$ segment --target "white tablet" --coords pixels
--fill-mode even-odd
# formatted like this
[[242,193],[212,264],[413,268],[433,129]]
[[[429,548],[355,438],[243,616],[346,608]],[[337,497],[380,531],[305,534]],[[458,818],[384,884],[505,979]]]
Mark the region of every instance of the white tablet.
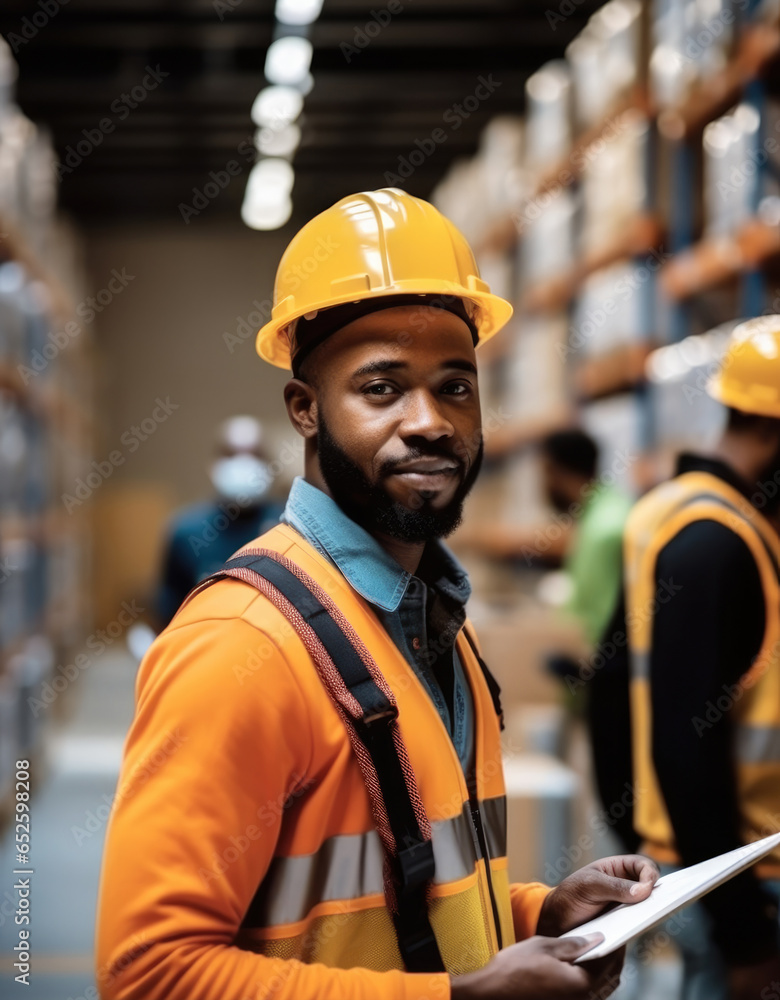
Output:
[[780,832],[754,843],[660,878],[648,898],[632,905],[623,904],[564,934],[560,937],[574,937],[597,932],[604,935],[604,940],[575,961],[588,961],[608,955],[753,864],[780,844]]

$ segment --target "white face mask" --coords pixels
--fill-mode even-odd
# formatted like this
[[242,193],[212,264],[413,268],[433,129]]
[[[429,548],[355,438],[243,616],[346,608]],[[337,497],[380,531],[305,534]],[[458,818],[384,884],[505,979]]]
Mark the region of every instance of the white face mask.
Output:
[[273,478],[268,463],[250,454],[239,454],[234,456],[219,459],[211,465],[210,476],[213,486],[222,499],[234,502],[243,507],[249,507],[259,503],[267,495]]

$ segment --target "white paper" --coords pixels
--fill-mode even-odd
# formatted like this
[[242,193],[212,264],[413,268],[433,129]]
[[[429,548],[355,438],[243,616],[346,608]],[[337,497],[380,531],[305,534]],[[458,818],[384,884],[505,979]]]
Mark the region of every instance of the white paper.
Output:
[[717,857],[660,878],[648,898],[635,904],[624,904],[560,936],[575,937],[597,932],[604,934],[604,941],[579,958],[577,962],[587,961],[608,955],[753,864],[780,844],[780,832]]

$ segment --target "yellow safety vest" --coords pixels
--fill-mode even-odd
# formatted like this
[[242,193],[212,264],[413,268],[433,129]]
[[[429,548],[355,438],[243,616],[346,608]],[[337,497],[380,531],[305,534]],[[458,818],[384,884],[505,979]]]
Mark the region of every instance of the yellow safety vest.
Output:
[[[741,493],[718,477],[704,472],[687,472],[663,484],[641,499],[627,521],[624,546],[626,577],[626,616],[631,675],[631,706],[636,830],[645,840],[645,850],[659,861],[678,862],[674,834],[653,762],[650,657],[654,614],[659,604],[670,598],[656,582],[655,567],[659,552],[686,526],[699,520],[715,520],[739,535],[750,549],[759,571],[765,599],[766,625],[762,646],[754,664],[736,685],[726,686],[716,703],[703,704],[699,726],[714,725],[727,713],[734,724],[736,769],[744,843],[752,842],[777,831],[780,814],[780,541],[771,525]],[[756,867],[761,878],[780,878],[780,849]]]
[[[383,888],[383,855],[366,786],[344,726],[295,627],[266,597],[239,580],[224,580],[193,596],[151,648],[138,672],[136,715],[129,733],[104,856],[97,941],[98,967],[111,982],[102,995],[113,1000],[143,995],[148,1000],[198,1000],[213,996],[245,998],[271,983],[282,1000],[358,995],[358,980],[368,996],[422,1000],[449,989],[446,974],[399,975],[404,966]],[[456,643],[474,698],[476,791],[488,850],[476,844],[467,785],[455,749],[429,695],[368,604],[321,554],[290,526],[280,524],[252,544],[281,553],[323,587],[370,652],[396,698],[402,734],[432,832],[436,871],[429,893],[429,916],[447,972],[456,974],[480,968],[503,946],[533,934],[548,887],[508,883],[506,808],[499,726],[491,695],[476,656],[462,633]],[[175,734],[175,748],[157,753],[166,734]],[[334,971],[347,969],[360,973],[342,984]]]

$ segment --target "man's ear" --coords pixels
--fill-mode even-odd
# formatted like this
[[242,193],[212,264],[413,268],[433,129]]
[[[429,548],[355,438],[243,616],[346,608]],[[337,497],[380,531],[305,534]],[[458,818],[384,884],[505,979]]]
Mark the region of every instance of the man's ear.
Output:
[[292,378],[284,387],[284,398],[290,420],[293,426],[300,435],[308,439],[315,438],[318,430],[318,407],[316,391],[312,386],[298,378]]

